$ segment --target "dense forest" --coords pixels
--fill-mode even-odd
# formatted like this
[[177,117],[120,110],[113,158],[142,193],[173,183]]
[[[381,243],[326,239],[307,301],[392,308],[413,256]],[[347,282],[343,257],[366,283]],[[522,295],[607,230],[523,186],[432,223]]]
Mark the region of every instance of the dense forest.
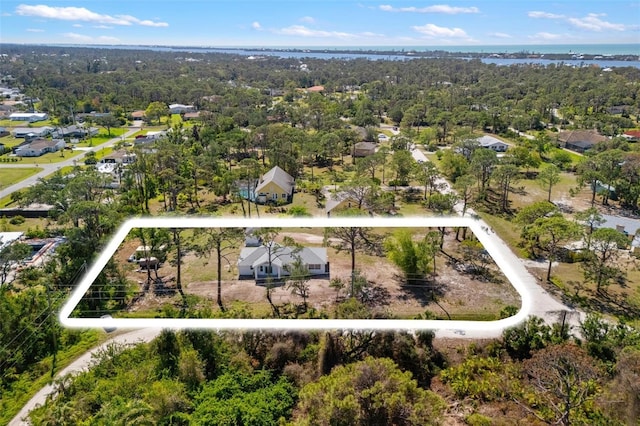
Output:
[[[167,132],[151,145],[134,145],[135,140],[123,138],[116,146],[136,155],[136,161],[121,172],[117,189],[93,166],[100,154],[89,152],[70,170],[61,170],[10,197],[9,207],[24,207],[37,203],[52,206],[45,223],[2,218],[3,230],[23,229],[30,238],[65,237],[44,267],[26,269],[0,285],[0,411],[15,415],[34,382],[45,383],[59,367],[55,364],[101,339],[99,331],[67,330],[57,324],[56,311],[123,220],[135,215],[235,215],[247,217],[324,214],[325,188],[338,189],[356,200],[364,215],[452,214],[456,203],[472,206],[482,215],[512,224],[513,249],[549,264],[541,279],[589,314],[578,331],[534,318],[504,332],[500,339],[469,342],[434,339],[434,333],[344,331],[303,333],[164,331],[155,341],[131,348],[114,345],[96,357],[90,372],[56,380],[57,395],[30,416],[34,424],[418,424],[636,424],[640,415],[640,346],[637,265],[631,256],[625,270],[608,248],[628,246],[627,236],[595,229],[609,207],[634,213],[640,208],[640,153],[637,145],[619,136],[625,130],[637,128],[640,109],[640,68],[626,67],[605,71],[597,67],[486,65],[478,60],[426,59],[394,61],[255,58],[217,53],[3,45],[0,68],[4,84],[17,87],[30,99],[19,108],[49,112],[54,128],[81,121],[101,128],[105,136],[132,124],[132,112],[145,111],[144,127]],[[111,313],[130,304],[137,291],[115,261],[109,263],[92,287],[82,307],[98,315]],[[242,182],[251,182],[276,165],[295,177],[299,204],[262,206],[241,197]],[[559,130],[595,130],[609,138],[580,157],[557,147]],[[572,282],[553,275],[563,244],[573,239],[588,240],[588,248],[571,258]],[[564,184],[590,207],[570,214],[551,202],[553,189]],[[476,136],[491,133],[511,142],[505,157],[477,147]],[[355,143],[377,140],[383,124],[390,137],[371,157],[354,158]],[[168,103],[192,104],[201,114],[196,124],[168,111]],[[164,316],[199,317],[201,306],[189,299]],[[18,244],[0,252],[0,267],[4,268],[25,256]],[[342,316],[367,317],[366,309],[354,298],[344,301]],[[416,144],[430,155],[428,162],[416,162],[409,153]],[[440,195],[439,178],[447,178],[457,193]],[[541,186],[543,199],[526,200],[526,191]],[[458,239],[459,229],[441,231]],[[206,308],[218,312],[215,299]]]

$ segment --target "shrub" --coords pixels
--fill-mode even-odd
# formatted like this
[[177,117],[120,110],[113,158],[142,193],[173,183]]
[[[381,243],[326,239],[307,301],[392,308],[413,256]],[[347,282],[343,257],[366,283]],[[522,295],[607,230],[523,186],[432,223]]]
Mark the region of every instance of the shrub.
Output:
[[468,415],[465,419],[465,423],[471,426],[490,426],[493,424],[492,420],[488,417],[485,416],[478,413],[474,413],[470,415]]
[[25,218],[23,216],[17,215],[10,219],[10,224],[15,225],[19,225],[24,223],[25,222]]

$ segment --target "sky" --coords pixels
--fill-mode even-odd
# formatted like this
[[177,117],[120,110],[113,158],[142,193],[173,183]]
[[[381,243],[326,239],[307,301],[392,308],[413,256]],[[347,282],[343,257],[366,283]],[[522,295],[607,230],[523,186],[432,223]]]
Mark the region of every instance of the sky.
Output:
[[558,0],[554,1],[490,0],[461,1],[325,0],[155,0],[91,0],[79,1],[54,0],[25,1],[3,0],[0,4],[0,43],[49,43],[232,47],[270,47],[420,46],[424,47],[490,45],[593,44],[640,44],[640,0]]

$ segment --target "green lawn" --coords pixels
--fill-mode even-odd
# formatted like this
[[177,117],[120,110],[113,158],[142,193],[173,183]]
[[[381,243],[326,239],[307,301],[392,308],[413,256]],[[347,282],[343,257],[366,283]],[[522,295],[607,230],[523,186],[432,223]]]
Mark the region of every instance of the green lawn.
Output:
[[40,168],[33,167],[17,168],[11,168],[3,169],[0,164],[0,189],[8,187],[37,173],[43,169]]
[[17,157],[19,164],[35,164],[56,163],[67,160],[67,159],[83,155],[85,151],[76,150],[72,151],[65,150],[52,153],[48,153],[38,157]]

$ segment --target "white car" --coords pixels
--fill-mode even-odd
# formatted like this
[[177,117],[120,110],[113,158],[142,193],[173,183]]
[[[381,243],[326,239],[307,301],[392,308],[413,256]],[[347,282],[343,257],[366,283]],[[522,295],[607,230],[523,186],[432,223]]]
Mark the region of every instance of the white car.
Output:
[[387,135],[383,134],[379,134],[378,136],[378,140],[383,140],[385,141],[389,139],[389,137]]

